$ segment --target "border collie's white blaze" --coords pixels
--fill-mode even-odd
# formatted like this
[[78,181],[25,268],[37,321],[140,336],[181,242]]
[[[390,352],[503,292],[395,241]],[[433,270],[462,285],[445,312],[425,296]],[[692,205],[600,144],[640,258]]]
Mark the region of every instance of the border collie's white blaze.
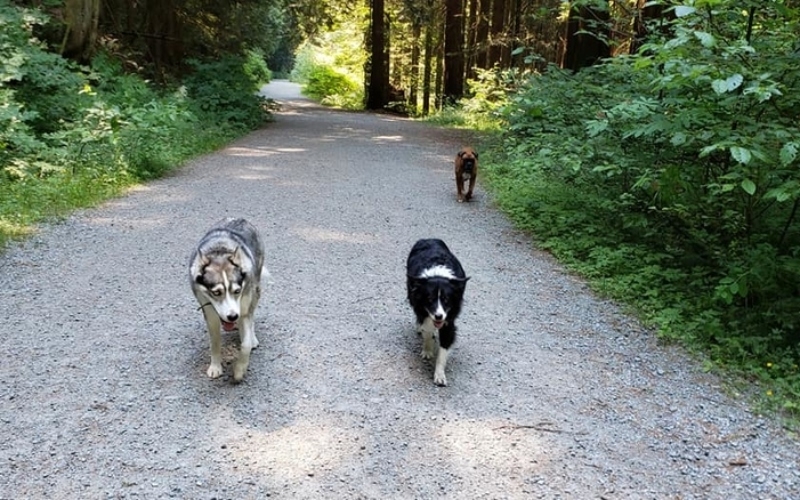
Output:
[[446,386],[445,369],[449,351],[455,339],[456,326],[455,321],[460,311],[467,278],[459,262],[442,241],[437,239],[424,239],[418,241],[412,249],[407,262],[407,285],[409,302],[413,309],[417,320],[417,330],[423,336],[422,357],[426,359],[432,359],[434,355],[434,345],[438,343],[439,348],[434,373],[434,381],[437,385]]
[[425,278],[440,277],[448,279],[452,279],[456,278],[455,274],[449,267],[442,265],[437,265],[424,270],[419,276],[421,278]]

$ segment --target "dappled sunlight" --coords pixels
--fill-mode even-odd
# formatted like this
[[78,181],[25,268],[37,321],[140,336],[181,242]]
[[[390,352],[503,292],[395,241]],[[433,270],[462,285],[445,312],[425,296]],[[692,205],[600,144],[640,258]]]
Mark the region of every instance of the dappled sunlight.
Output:
[[404,136],[373,136],[371,140],[380,141],[399,142],[405,140]]
[[267,180],[273,179],[273,176],[265,175],[255,175],[249,174],[251,175],[242,175],[238,176],[239,179],[246,180],[262,181]]
[[293,231],[307,241],[318,242],[340,242],[361,244],[370,243],[374,243],[378,241],[377,236],[373,234],[361,233],[348,233],[322,228],[300,228]]
[[87,216],[87,221],[98,226],[118,226],[123,227],[126,229],[153,229],[163,227],[169,224],[173,224],[174,221],[165,216],[165,217],[150,218],[140,217],[133,219],[125,219],[123,226],[119,218],[101,217],[91,217]]
[[230,147],[225,150],[227,155],[241,157],[267,157],[281,154],[292,153],[300,153],[308,151],[304,148],[256,148],[234,147]]
[[29,236],[35,232],[35,226],[16,223],[0,218],[0,233],[16,238],[17,237]]
[[553,453],[541,438],[541,434],[529,429],[525,429],[500,419],[465,421],[460,419],[456,421],[447,421],[439,423],[438,444],[447,451],[450,466],[458,473],[468,475],[479,469],[492,469],[497,477],[502,477],[508,492],[520,487],[526,479],[539,473],[549,465],[549,455]]
[[226,425],[219,427],[231,429],[218,437],[217,448],[224,450],[229,464],[240,473],[251,474],[256,471],[279,480],[298,480],[336,468],[343,462],[349,460],[359,451],[360,445],[357,439],[346,429],[317,419],[313,422],[301,422],[269,432]]

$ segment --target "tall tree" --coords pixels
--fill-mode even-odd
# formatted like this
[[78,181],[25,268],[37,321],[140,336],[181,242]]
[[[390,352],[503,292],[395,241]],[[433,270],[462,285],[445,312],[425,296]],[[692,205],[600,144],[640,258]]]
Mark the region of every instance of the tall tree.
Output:
[[505,28],[506,10],[506,0],[493,0],[492,5],[492,12],[490,34],[490,45],[488,49],[488,54],[486,63],[486,67],[490,68],[500,63],[502,54],[502,47],[504,42],[503,37]]
[[421,23],[419,19],[412,20],[412,35],[413,41],[411,57],[410,86],[410,90],[408,99],[411,113],[416,114],[418,107],[418,93],[420,80],[419,75],[420,71],[420,51]]
[[608,5],[606,2],[603,8],[599,8],[595,5],[590,6],[586,4],[579,5],[570,10],[569,17],[566,28],[566,47],[562,67],[576,71],[584,67],[590,66],[611,55],[609,44],[607,43],[608,37],[609,15]]
[[445,21],[444,44],[444,81],[443,96],[446,102],[454,103],[463,96],[464,88],[463,27],[463,0],[445,0]]
[[637,4],[636,15],[634,19],[634,34],[630,44],[630,54],[636,54],[644,43],[645,43],[653,28],[658,32],[666,34],[669,30],[669,26],[668,21],[674,19],[674,10],[666,8],[664,4],[642,0],[637,0]]
[[489,67],[488,60],[489,32],[489,21],[491,13],[491,0],[479,0],[480,4],[478,10],[475,43],[475,48],[476,52],[475,59],[475,66],[485,69]]
[[386,51],[385,7],[384,0],[371,0],[370,44],[371,48],[367,62],[366,75],[367,79],[366,108],[374,110],[381,109],[388,104],[389,94],[389,63]]
[[428,21],[427,25],[425,29],[423,83],[423,92],[422,115],[427,116],[430,111],[430,104],[432,89],[431,85],[435,47],[435,40],[434,36],[435,32],[438,27],[438,18],[434,0],[427,0],[426,8]]
[[66,31],[61,52],[65,56],[83,63],[88,62],[94,53],[98,34],[98,25],[100,13],[100,0],[64,0],[64,19],[66,27]]
[[476,55],[477,51],[476,47],[477,39],[478,11],[478,0],[466,0],[469,6],[468,13],[465,23],[465,32],[466,46],[465,50],[466,68],[466,78],[475,78]]

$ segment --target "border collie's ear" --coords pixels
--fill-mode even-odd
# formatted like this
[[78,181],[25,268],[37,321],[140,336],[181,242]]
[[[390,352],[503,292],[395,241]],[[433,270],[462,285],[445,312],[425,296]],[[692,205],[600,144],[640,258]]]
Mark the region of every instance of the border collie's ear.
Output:
[[421,284],[427,281],[427,278],[422,278],[407,274],[408,284],[412,290],[414,290]]
[[463,278],[453,278],[449,280],[450,282],[454,284],[462,287],[466,285],[467,281],[469,281],[470,277],[467,277]]

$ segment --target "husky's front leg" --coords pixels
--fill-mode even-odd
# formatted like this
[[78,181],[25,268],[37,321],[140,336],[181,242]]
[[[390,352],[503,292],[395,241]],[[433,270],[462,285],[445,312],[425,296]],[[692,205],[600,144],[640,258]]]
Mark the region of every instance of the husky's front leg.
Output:
[[204,308],[203,311],[206,322],[210,340],[210,344],[211,362],[207,370],[207,376],[211,378],[217,378],[222,375],[223,371],[222,365],[221,346],[221,336],[220,331],[221,325],[219,317],[213,308]]
[[254,318],[250,315],[240,318],[240,336],[241,346],[239,355],[234,365],[234,381],[239,382],[243,379],[249,364],[251,350],[257,347],[259,343],[254,332]]

